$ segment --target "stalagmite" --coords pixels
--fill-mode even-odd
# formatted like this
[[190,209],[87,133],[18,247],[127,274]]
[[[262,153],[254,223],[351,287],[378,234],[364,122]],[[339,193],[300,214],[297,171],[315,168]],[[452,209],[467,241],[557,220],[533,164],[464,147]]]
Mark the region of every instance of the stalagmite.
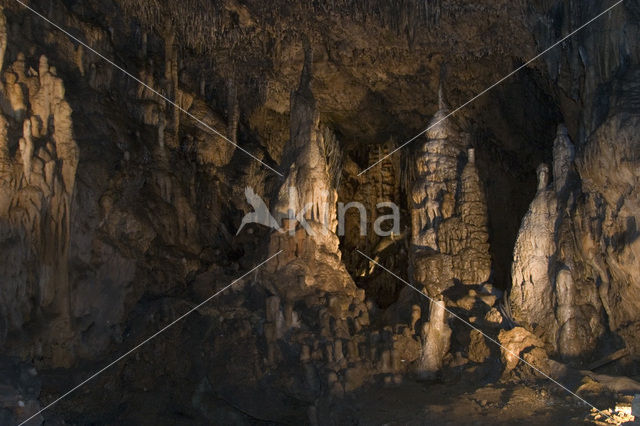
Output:
[[140,55],[139,53],[140,58],[147,58],[148,40],[148,35],[146,31],[143,31],[142,34],[141,38]]
[[475,160],[475,151],[472,147],[467,152],[467,162],[461,175],[461,183],[460,200],[458,208],[460,216],[464,225],[466,236],[465,243],[460,251],[461,255],[454,261],[454,265],[459,272],[463,282],[469,284],[480,284],[485,282],[489,279],[491,271],[491,258],[489,251],[488,217],[484,191],[477,170]]
[[559,197],[565,196],[572,177],[573,163],[575,156],[575,149],[571,141],[568,136],[567,128],[561,123],[557,128],[557,135],[554,141],[553,150],[553,180],[555,190]]
[[443,214],[443,204],[445,193],[457,193],[457,176],[458,158],[461,153],[459,137],[460,132],[455,125],[444,119],[448,112],[442,83],[439,88],[439,109],[431,120],[427,134],[427,141],[423,144],[416,161],[417,177],[411,190],[412,212],[412,241],[415,246],[429,247],[437,250],[429,240],[433,239],[433,233],[438,234],[439,222],[450,218]]
[[[429,295],[445,304],[450,301],[443,295],[447,289],[456,285],[478,285],[488,281],[491,273],[491,258],[489,252],[486,203],[483,186],[477,171],[475,150],[469,147],[469,138],[451,118],[446,118],[449,110],[445,98],[442,81],[439,88],[438,110],[432,119],[426,135],[427,139],[419,150],[415,164],[416,176],[410,191],[412,227],[413,277],[426,291]],[[440,369],[449,346],[450,329],[446,322],[443,307],[431,302],[430,320],[424,326],[421,368],[429,375]],[[459,164],[467,158],[463,170],[459,172]],[[476,299],[470,296],[471,306]]]
[[443,367],[443,360],[450,347],[450,340],[452,331],[447,322],[447,313],[444,306],[443,297],[431,301],[429,305],[429,321],[424,324],[422,333],[423,341],[422,350],[419,363],[419,372],[425,378],[431,378]]
[[554,238],[557,215],[557,196],[548,182],[549,170],[547,164],[541,164],[537,169],[538,179],[537,194],[523,220],[514,250],[514,259],[512,267],[512,287],[510,297],[511,310],[516,321],[530,329],[538,326],[543,328],[553,335],[555,319],[552,282],[549,273],[551,259],[555,251],[555,243]]
[[90,65],[88,84],[91,88],[96,89],[98,89],[97,84],[97,69],[96,65],[93,61]]
[[74,59],[76,66],[77,66],[81,76],[83,77],[85,76],[84,59],[84,46],[79,44],[75,51],[75,55]]
[[293,158],[290,164],[284,166],[289,169],[287,177],[281,188],[276,209],[280,218],[289,217],[292,211],[303,216],[313,228],[313,236],[318,242],[337,247],[335,233],[337,226],[336,206],[337,196],[336,190],[331,185],[331,179],[323,147],[324,140],[319,128],[319,117],[315,99],[311,90],[311,51],[305,50],[305,61],[298,89],[291,94],[291,120],[290,143],[285,149],[284,158]]
[[200,97],[205,98],[206,96],[206,81],[204,77],[204,75],[200,76],[199,91]]
[[160,117],[158,125],[157,135],[158,145],[161,150],[164,150],[165,144],[165,135],[166,121],[163,114],[161,114]]
[[[574,170],[575,149],[568,136],[566,128],[562,124],[558,126],[553,149],[553,185],[548,185],[549,169],[544,163],[538,169],[539,182],[537,193],[522,223],[516,244],[512,272],[512,288],[509,301],[514,320],[544,340],[549,349],[571,361],[586,356],[595,348],[598,337],[604,332],[600,317],[601,303],[599,293],[608,286],[602,284],[598,290],[591,274],[581,263],[582,253],[577,244],[589,248],[594,244],[573,234],[583,219],[570,213],[574,207],[578,176]],[[602,271],[601,266],[595,263],[592,269]]]
[[577,357],[581,355],[583,348],[581,344],[584,340],[580,328],[579,319],[579,313],[576,312],[577,308],[575,303],[576,295],[575,285],[569,269],[565,266],[560,269],[556,275],[555,280],[556,293],[558,301],[557,312],[557,318],[558,322],[561,326],[558,331],[557,344],[560,353],[566,357]]

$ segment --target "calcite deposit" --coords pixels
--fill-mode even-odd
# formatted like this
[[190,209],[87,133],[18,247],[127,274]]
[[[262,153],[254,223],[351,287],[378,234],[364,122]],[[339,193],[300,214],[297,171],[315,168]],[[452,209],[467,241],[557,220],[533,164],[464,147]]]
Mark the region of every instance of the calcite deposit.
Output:
[[17,424],[33,415],[32,424],[408,424],[525,423],[565,424],[587,418],[588,410],[567,389],[599,407],[632,397],[640,347],[639,115],[640,99],[639,8],[632,0],[621,2],[552,49],[547,49],[614,4],[598,0],[372,1],[96,1],[33,0],[0,4],[0,424]]
[[602,305],[593,276],[585,275],[576,239],[575,212],[580,181],[576,175],[574,162],[575,150],[564,125],[559,125],[553,147],[553,184],[549,183],[549,168],[545,163],[538,166],[538,187],[536,196],[523,220],[514,251],[513,278],[509,301],[514,318],[519,323],[543,338],[551,351],[560,354],[566,358],[578,358],[596,349],[597,340],[604,332],[602,313]]
[[[23,356],[44,357],[54,365],[69,366],[73,359],[69,277],[70,221],[71,207],[79,155],[72,128],[71,109],[66,99],[63,83],[44,55],[40,56],[38,72],[32,75],[24,74],[24,55],[19,55],[17,60],[4,71],[4,93],[23,93],[23,97],[9,96],[10,101],[3,110],[0,123],[2,140],[2,193],[0,202],[3,240],[14,242],[5,246],[4,252],[8,262],[2,265],[5,280],[0,293],[4,326],[0,335],[6,345],[8,338],[36,318],[48,317],[47,322],[54,328],[37,337],[39,343],[32,346]],[[22,131],[16,142],[8,129],[15,126]]]

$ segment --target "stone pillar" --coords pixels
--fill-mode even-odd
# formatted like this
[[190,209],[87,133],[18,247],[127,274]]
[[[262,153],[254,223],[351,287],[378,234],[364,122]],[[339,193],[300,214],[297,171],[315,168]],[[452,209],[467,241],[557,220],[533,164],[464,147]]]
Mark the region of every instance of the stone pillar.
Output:
[[422,350],[419,362],[419,374],[424,378],[432,378],[443,367],[443,360],[450,347],[450,339],[452,332],[447,322],[447,314],[443,297],[439,297],[430,302],[430,306],[429,321],[423,325],[423,343]]
[[553,288],[550,272],[550,265],[556,249],[555,240],[555,227],[557,219],[557,196],[548,182],[549,170],[547,164],[541,164],[538,168],[538,189],[536,195],[523,219],[514,249],[514,258],[512,266],[512,286],[509,300],[514,320],[535,333],[534,327],[541,327],[550,336],[548,341],[554,341],[556,328]]

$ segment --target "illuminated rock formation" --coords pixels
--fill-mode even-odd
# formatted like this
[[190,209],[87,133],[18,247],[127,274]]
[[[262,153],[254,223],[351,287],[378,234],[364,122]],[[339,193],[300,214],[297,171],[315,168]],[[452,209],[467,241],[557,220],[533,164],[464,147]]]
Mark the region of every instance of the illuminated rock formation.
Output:
[[526,325],[530,330],[539,327],[554,333],[554,307],[552,279],[549,274],[549,269],[555,249],[555,227],[557,219],[557,199],[553,188],[549,186],[549,170],[547,164],[541,164],[538,168],[538,188],[536,196],[523,220],[515,247],[512,271],[512,285],[510,299],[512,312],[516,321]]
[[283,154],[285,161],[283,165],[287,173],[286,179],[280,189],[276,207],[276,215],[281,218],[297,219],[295,216],[303,215],[296,220],[304,219],[310,226],[307,230],[318,243],[330,245],[331,251],[337,253],[338,240],[335,234],[337,223],[336,209],[337,193],[329,173],[328,160],[325,154],[324,137],[319,126],[319,116],[316,103],[310,86],[311,78],[311,52],[307,49],[305,53],[305,61],[298,89],[291,94],[291,121],[290,140]]
[[449,350],[452,331],[447,322],[447,314],[444,303],[443,298],[441,297],[430,302],[429,307],[429,320],[423,324],[422,334],[424,341],[419,362],[418,370],[421,375],[426,378],[431,378],[442,368],[444,358]]
[[[413,277],[431,297],[442,301],[443,306],[452,302],[442,295],[457,283],[472,285],[482,284],[488,281],[491,273],[491,259],[489,253],[487,222],[487,210],[483,186],[477,172],[474,149],[468,147],[469,143],[468,136],[462,132],[457,124],[447,117],[448,111],[441,85],[439,92],[439,110],[432,119],[427,134],[428,141],[424,143],[419,152],[416,163],[416,178],[412,187],[410,200],[412,225],[413,265]],[[447,312],[431,301],[429,319],[424,324],[421,368],[423,374],[432,375],[442,367],[443,359],[449,348],[451,329],[447,322]],[[460,161],[465,161],[465,167],[460,174],[459,167]]]
[[[2,275],[4,284],[0,293],[0,302],[4,307],[4,321],[9,324],[9,331],[14,331],[43,314],[49,317],[44,334],[38,337],[40,345],[31,345],[32,356],[44,357],[56,365],[68,365],[74,357],[70,345],[72,334],[70,319],[70,297],[68,267],[71,205],[78,161],[78,149],[73,136],[70,106],[65,99],[62,81],[44,56],[40,57],[38,77],[26,77],[23,71],[23,55],[5,72],[6,81],[14,87],[21,85],[28,88],[27,97],[31,110],[24,109],[25,102],[19,103],[9,89],[9,96],[14,112],[13,116],[3,116],[3,124],[28,113],[22,125],[22,136],[18,142],[19,157],[13,160],[7,155],[6,148],[11,142],[5,131],[2,135],[3,157],[2,203],[0,211],[4,224],[1,231],[3,239],[14,238],[17,242],[6,255],[14,261],[3,264]],[[37,306],[30,305],[33,299],[37,300]]]
[[553,184],[548,183],[549,169],[543,163],[538,169],[538,192],[523,220],[515,247],[512,271],[512,287],[509,300],[514,319],[525,328],[541,337],[550,353],[556,353],[568,359],[586,358],[595,348],[598,339],[604,332],[601,316],[602,307],[592,274],[585,266],[582,253],[588,240],[576,240],[576,224],[583,220],[575,214],[575,195],[577,179],[574,164],[575,151],[564,125],[559,125],[553,148]]

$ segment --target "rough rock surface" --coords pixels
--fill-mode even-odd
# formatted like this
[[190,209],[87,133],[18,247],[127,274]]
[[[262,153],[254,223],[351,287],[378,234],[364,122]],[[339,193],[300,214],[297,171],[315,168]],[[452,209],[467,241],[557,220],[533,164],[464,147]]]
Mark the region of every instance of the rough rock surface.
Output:
[[[0,339],[6,345],[21,338],[21,328],[33,321],[41,327],[47,324],[56,331],[43,333],[37,339],[40,343],[31,346],[31,350],[21,356],[43,357],[53,364],[69,366],[72,359],[71,291],[69,281],[70,219],[78,159],[78,148],[73,136],[70,106],[64,97],[65,92],[63,83],[44,55],[39,58],[38,72],[25,72],[25,56],[21,55],[4,73],[4,93],[23,92],[23,97],[8,97],[13,101],[5,105],[0,117],[1,185],[0,215],[2,219],[1,240],[12,243],[3,245],[2,278],[4,284],[0,293],[1,316]],[[21,134],[17,141],[13,139],[11,128],[21,128]]]
[[[485,284],[491,274],[491,258],[489,252],[487,221],[487,210],[484,192],[476,167],[474,148],[467,148],[465,159],[464,153],[470,142],[469,135],[461,131],[457,123],[452,120],[443,121],[449,111],[441,84],[439,95],[439,110],[432,119],[424,143],[417,154],[415,180],[410,189],[412,265],[414,279],[432,300],[429,305],[429,316],[423,327],[423,346],[420,367],[425,375],[431,375],[441,370],[444,357],[449,350],[452,330],[448,324],[448,314],[444,308],[453,299],[449,293],[460,291],[454,287]],[[471,303],[463,307],[464,311],[470,312],[476,299],[472,296],[467,296]],[[463,160],[465,165],[460,172],[460,164]],[[404,292],[414,291],[407,288]]]
[[[292,424],[378,420],[376,409],[342,417],[349,397],[378,386],[430,399],[418,422],[457,410],[439,403],[441,387],[428,383],[424,394],[407,384],[415,372],[442,379],[444,387],[497,380],[503,363],[512,366],[485,337],[454,319],[354,250],[361,250],[494,338],[501,335],[524,356],[555,372],[557,355],[581,365],[625,346],[638,355],[638,130],[638,6],[629,0],[467,106],[367,172],[360,173],[439,119],[604,9],[604,1],[370,1],[292,2],[280,1],[33,1],[28,4],[157,90],[161,96],[134,81],[15,2],[4,2],[0,20],[0,345],[0,352],[28,361],[6,364],[20,373],[35,365],[43,384],[41,395],[8,372],[1,421],[22,418],[18,396],[32,409],[56,398],[279,250],[284,251],[263,269],[239,282],[44,414],[46,422],[84,424],[279,423]],[[504,394],[485,387],[461,397],[482,415],[497,415],[515,421],[548,411],[552,401],[531,389],[503,382]],[[277,219],[281,232],[243,221],[258,197]],[[390,212],[385,200],[399,205],[401,226],[382,237],[373,232],[375,223]],[[368,216],[363,227],[356,208],[350,208],[341,231],[339,202],[361,201]],[[535,168],[544,161],[554,179],[536,194]],[[451,107],[438,94],[438,82],[445,74]],[[307,221],[314,235],[287,214],[290,206]],[[523,401],[539,397],[535,408],[518,417]],[[283,173],[282,179],[245,152]],[[513,285],[509,304],[500,296]],[[182,114],[167,98],[192,115]]]

